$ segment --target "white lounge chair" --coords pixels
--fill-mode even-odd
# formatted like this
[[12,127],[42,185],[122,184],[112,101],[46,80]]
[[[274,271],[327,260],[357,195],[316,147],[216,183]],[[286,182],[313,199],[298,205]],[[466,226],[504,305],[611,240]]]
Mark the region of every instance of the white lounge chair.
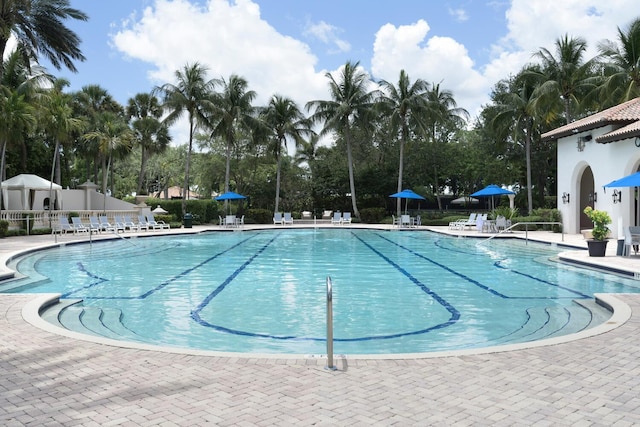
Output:
[[465,227],[470,226],[475,226],[476,224],[477,217],[477,213],[471,213],[467,219],[462,219],[455,221],[453,221],[449,223],[449,229],[456,229],[463,230]]
[[334,225],[336,224],[341,225],[342,223],[342,216],[341,212],[335,212],[331,220],[331,224]]
[[274,213],[273,222],[274,224],[278,224],[282,225],[284,224],[282,214],[283,213],[277,212]]
[[410,228],[412,224],[411,223],[411,219],[410,215],[401,215],[400,222],[400,227],[403,228]]
[[165,223],[164,221],[156,221],[153,215],[154,214],[148,214],[147,217],[147,224],[155,230],[156,229],[170,229],[170,225]]
[[120,231],[115,226],[109,223],[107,216],[99,216],[99,224],[100,230],[105,231],[110,231],[115,232]]
[[140,224],[136,223],[132,220],[130,216],[125,215],[124,218],[124,224],[125,228],[127,228],[131,231],[141,231],[141,229]]
[[96,216],[90,216],[89,219],[90,225],[89,223],[90,229],[90,230],[96,232],[100,232],[101,230],[100,222]]
[[124,217],[119,215],[115,215],[114,218],[114,226],[118,232],[121,231],[123,232],[126,231],[126,227]]
[[72,217],[72,225],[74,233],[89,232],[89,228],[84,225],[81,221],[81,217]]
[[141,231],[143,228],[148,231],[150,227],[150,226],[145,215],[138,215],[138,226]]
[[65,215],[60,215],[58,218],[58,223],[53,225],[52,229],[52,233],[54,234],[58,233],[59,234],[65,233],[65,234],[70,231],[73,232],[73,227],[69,224],[68,219]]
[[351,213],[349,212],[344,212],[342,218],[342,224],[351,224]]
[[293,220],[291,212],[285,212],[282,220],[282,224],[285,225],[293,225]]

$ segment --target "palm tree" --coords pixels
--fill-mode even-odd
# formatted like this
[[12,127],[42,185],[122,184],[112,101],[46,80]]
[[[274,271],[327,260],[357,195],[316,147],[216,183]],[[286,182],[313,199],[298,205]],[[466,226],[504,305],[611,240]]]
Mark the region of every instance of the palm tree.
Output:
[[207,68],[197,63],[187,64],[181,69],[175,72],[176,84],[166,84],[158,88],[163,97],[164,107],[169,113],[164,121],[168,126],[176,122],[186,112],[188,116],[189,128],[189,136],[187,156],[185,164],[184,194],[182,200],[182,215],[186,214],[186,203],[189,193],[189,179],[191,155],[194,135],[197,128],[207,123],[207,112],[212,109],[211,98],[216,84],[216,80],[206,80]]
[[534,95],[536,89],[535,80],[530,77],[538,70],[524,69],[508,83],[508,91],[500,96],[498,107],[499,111],[494,117],[491,124],[498,134],[505,135],[506,139],[510,137],[516,142],[523,135],[525,140],[525,150],[528,212],[530,216],[533,208],[531,169],[531,147],[536,120],[540,117],[535,108],[537,99]]
[[[439,153],[443,152],[442,147],[437,145],[450,141],[451,132],[461,129],[464,125],[470,114],[463,108],[458,107],[452,92],[448,90],[441,89],[440,84],[432,83],[426,95],[428,103],[427,107],[428,125],[425,130],[425,134],[428,140],[431,140],[435,147],[434,153]],[[440,210],[442,209],[439,188],[440,189],[438,167],[438,162],[436,157],[434,173],[435,192]]]
[[294,141],[296,148],[301,145],[303,136],[312,133],[307,119],[293,100],[275,94],[271,99],[268,106],[261,114],[262,121],[269,131],[271,137],[274,141],[274,148],[277,164],[276,185],[275,208],[274,212],[278,212],[279,208],[281,165],[281,154],[282,148],[287,148],[287,138],[291,138]]
[[[426,81],[419,79],[412,84],[405,70],[401,70],[397,86],[384,80],[379,81],[384,93],[380,99],[380,105],[387,115],[393,133],[398,135],[399,145],[399,162],[397,192],[403,191],[404,150],[411,133],[411,129],[419,128],[423,129],[427,126],[428,116],[428,101],[427,94],[429,86]],[[401,199],[398,197],[396,209],[398,218],[401,214]]]
[[128,127],[125,119],[120,115],[110,112],[105,112],[100,114],[99,119],[99,124],[96,129],[87,133],[82,137],[86,140],[93,141],[97,144],[100,156],[102,168],[102,192],[106,195],[107,190],[108,176],[114,151],[125,149],[129,149],[132,145],[134,138],[133,131]]
[[329,80],[330,100],[315,100],[307,103],[307,110],[314,109],[314,113],[311,117],[312,122],[316,123],[323,122],[324,126],[320,134],[325,135],[331,132],[336,132],[341,134],[346,144],[352,206],[355,216],[359,218],[359,212],[357,208],[353,165],[352,146],[352,130],[354,125],[358,124],[365,125],[366,119],[372,114],[374,103],[380,92],[367,90],[370,81],[367,75],[359,69],[359,62],[353,63],[347,61],[340,74],[340,80],[336,81],[330,73],[324,74]]
[[[110,112],[114,114],[122,114],[122,106],[116,101],[112,97],[107,90],[96,84],[83,86],[80,91],[73,94],[73,105],[75,115],[83,118],[87,127],[87,131],[97,130],[101,124],[100,119],[101,113]],[[81,155],[85,158],[87,179],[89,180],[91,175],[91,165],[100,155],[99,147],[95,139],[88,140],[79,136],[76,144],[76,148]],[[98,167],[97,162],[94,166],[93,180],[97,183],[97,175]]]
[[600,98],[605,100],[604,106],[612,105],[632,99],[636,97],[640,96],[640,18],[636,18],[625,32],[618,27],[618,43],[611,41],[605,41],[598,45],[601,55],[609,60],[604,66],[605,79],[601,87],[600,91],[602,95]]
[[[13,142],[23,141],[27,133],[36,126],[35,108],[25,99],[25,95],[14,89],[9,88],[5,86],[0,86],[0,181],[5,180],[5,157],[7,146],[11,140]],[[2,208],[2,196],[0,191],[0,211]]]
[[163,114],[163,109],[157,97],[146,93],[139,93],[133,98],[129,99],[127,109],[127,116],[132,119],[131,124],[137,141],[141,148],[141,164],[137,187],[137,194],[143,194],[143,187],[147,161],[150,155],[162,152],[167,148],[171,140],[166,124],[159,121]]
[[572,122],[574,117],[574,109],[581,105],[581,100],[593,85],[592,69],[594,65],[594,60],[584,61],[583,57],[587,48],[587,43],[582,37],[572,38],[567,35],[555,41],[555,57],[547,48],[542,48],[533,55],[542,61],[542,68],[541,72],[532,71],[543,82],[537,87],[534,101],[541,106],[535,108],[551,108],[553,104],[561,102],[563,107],[566,123]]
[[212,113],[210,117],[210,121],[212,130],[212,136],[218,136],[224,139],[226,143],[226,147],[225,154],[226,158],[225,177],[225,192],[229,192],[230,176],[230,166],[232,150],[235,144],[236,132],[241,129],[254,129],[259,125],[254,116],[255,110],[252,103],[256,96],[255,92],[248,89],[248,82],[242,77],[235,75],[231,75],[228,80],[221,79],[216,82],[222,86],[222,91],[214,95]]
[[[70,142],[72,138],[72,133],[81,131],[84,126],[83,120],[74,117],[71,102],[71,96],[62,92],[62,89],[70,83],[64,79],[59,79],[54,82],[54,86],[49,92],[46,97],[46,102],[44,106],[44,129],[46,134],[55,142],[51,174],[50,201],[52,200],[52,191],[53,181],[61,185],[60,150],[60,146]],[[50,203],[51,209],[55,206]]]
[[[70,7],[69,0],[1,0],[0,5],[0,58],[4,58],[5,49],[11,35],[15,36],[18,44],[18,50],[24,55],[26,65],[31,61],[37,61],[37,53],[43,54],[58,70],[63,65],[73,72],[77,71],[73,63],[74,59],[82,61],[85,59],[79,47],[80,39],[76,34],[64,25],[63,21],[70,18],[86,22],[88,16],[79,10]],[[0,77],[3,72],[0,68]]]

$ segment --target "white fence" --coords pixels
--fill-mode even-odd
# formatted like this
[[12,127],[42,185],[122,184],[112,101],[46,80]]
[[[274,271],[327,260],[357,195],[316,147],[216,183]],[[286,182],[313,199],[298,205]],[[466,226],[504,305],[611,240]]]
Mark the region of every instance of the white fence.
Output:
[[83,223],[89,223],[89,216],[95,216],[106,215],[110,222],[115,222],[115,216],[130,216],[136,218],[140,214],[144,214],[149,213],[135,210],[111,210],[107,211],[99,210],[75,210],[71,211],[61,210],[50,211],[46,210],[38,211],[4,210],[0,212],[0,220],[5,220],[9,222],[9,229],[16,229],[25,228],[30,229],[45,228],[49,228],[58,223],[58,216],[68,216],[70,212],[77,213]]

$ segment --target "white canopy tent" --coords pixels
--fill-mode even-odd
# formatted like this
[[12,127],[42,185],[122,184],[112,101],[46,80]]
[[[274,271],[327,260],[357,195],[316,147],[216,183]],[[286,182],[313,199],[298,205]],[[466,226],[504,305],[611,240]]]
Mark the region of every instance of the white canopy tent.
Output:
[[[23,210],[33,210],[36,191],[53,191],[51,198],[58,201],[58,208],[61,209],[62,195],[62,187],[36,175],[28,174],[20,174],[4,181],[0,184],[2,192],[2,204],[4,209],[12,207],[17,203],[10,203],[9,192],[19,192],[20,201],[18,209]],[[55,206],[51,200],[49,206]]]

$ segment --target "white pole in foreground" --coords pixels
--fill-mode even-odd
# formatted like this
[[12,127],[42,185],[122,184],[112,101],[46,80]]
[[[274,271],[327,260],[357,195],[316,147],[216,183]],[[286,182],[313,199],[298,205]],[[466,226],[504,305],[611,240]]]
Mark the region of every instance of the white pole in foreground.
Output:
[[330,277],[328,276],[326,281],[327,291],[327,367],[325,368],[332,370],[336,370],[333,359],[333,325],[332,302],[332,282]]

